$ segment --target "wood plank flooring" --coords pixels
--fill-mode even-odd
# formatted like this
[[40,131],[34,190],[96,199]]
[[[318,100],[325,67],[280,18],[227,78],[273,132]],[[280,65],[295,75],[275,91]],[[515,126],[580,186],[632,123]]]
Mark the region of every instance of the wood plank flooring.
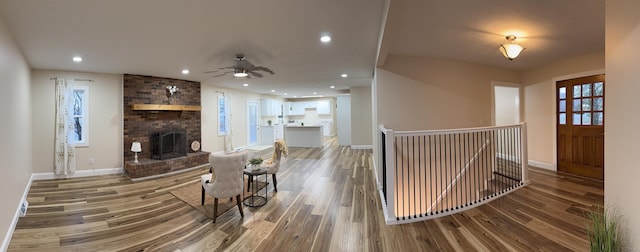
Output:
[[169,193],[172,189],[196,181],[208,169],[200,169],[157,179],[134,182],[125,177],[116,175],[56,180],[34,181],[28,196],[30,206],[26,217],[20,218],[10,244],[9,251],[540,251],[588,251],[588,242],[585,228],[587,224],[585,211],[603,203],[603,183],[539,169],[530,170],[531,185],[480,207],[439,219],[416,223],[386,226],[372,171],[372,151],[351,149],[337,144],[333,138],[321,148],[290,148],[290,154],[283,163],[278,178],[278,192],[274,193],[272,185],[268,185],[269,202],[261,208],[244,207],[245,217],[241,218],[236,207],[218,217],[216,224],[199,212]]

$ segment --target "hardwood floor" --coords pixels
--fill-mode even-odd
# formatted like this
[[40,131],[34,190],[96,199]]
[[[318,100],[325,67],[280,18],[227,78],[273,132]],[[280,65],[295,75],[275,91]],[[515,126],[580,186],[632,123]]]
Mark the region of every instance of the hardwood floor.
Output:
[[19,220],[8,251],[458,251],[584,251],[588,250],[586,210],[603,203],[603,183],[538,169],[530,170],[531,185],[480,207],[439,219],[410,224],[387,226],[384,222],[382,210],[372,171],[372,151],[351,149],[337,144],[334,139],[327,142],[323,149],[303,148],[290,148],[290,154],[283,163],[278,178],[278,192],[274,194],[272,185],[268,186],[269,202],[261,208],[244,207],[245,217],[241,219],[236,207],[218,217],[216,224],[199,212],[168,192],[173,189],[195,181],[208,170],[201,169],[161,178],[137,182],[116,175],[58,180],[34,181],[28,196],[30,204],[27,216]]

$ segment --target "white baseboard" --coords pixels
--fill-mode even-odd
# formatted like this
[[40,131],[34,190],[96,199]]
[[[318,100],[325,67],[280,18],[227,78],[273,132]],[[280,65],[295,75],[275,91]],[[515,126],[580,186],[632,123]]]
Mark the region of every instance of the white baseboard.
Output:
[[0,251],[7,251],[11,239],[19,218],[20,214],[20,209],[22,201],[26,199],[32,183],[33,179],[33,175],[32,175],[27,184],[23,192],[21,199],[18,203],[16,209],[16,211],[13,217],[10,227],[5,236],[1,246],[0,247]]
[[123,174],[123,168],[103,168],[105,169],[87,170],[80,170],[70,175],[56,175],[52,172],[44,173],[33,173],[31,178],[34,180],[57,179],[64,178],[72,178],[92,176],[108,175],[115,174]]
[[373,145],[351,145],[351,149],[373,149]]
[[528,165],[529,165],[545,169],[555,171],[557,170],[554,164],[552,164],[544,162],[532,160],[528,160]]

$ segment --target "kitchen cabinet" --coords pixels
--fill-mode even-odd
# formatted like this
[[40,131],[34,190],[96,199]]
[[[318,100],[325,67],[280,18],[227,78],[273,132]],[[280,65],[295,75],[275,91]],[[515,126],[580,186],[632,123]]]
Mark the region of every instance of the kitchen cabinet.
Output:
[[281,114],[281,108],[282,104],[283,103],[278,100],[270,99],[262,99],[260,108],[262,117],[263,116],[277,116]]
[[317,109],[317,113],[320,115],[326,115],[331,114],[331,102],[328,100],[320,100],[322,101],[317,101],[316,107]]

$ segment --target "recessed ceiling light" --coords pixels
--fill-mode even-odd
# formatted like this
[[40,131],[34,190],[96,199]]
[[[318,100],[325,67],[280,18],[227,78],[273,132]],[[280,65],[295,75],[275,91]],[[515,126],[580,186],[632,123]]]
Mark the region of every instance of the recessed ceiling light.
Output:
[[289,95],[286,93],[284,93],[284,95]]
[[246,83],[243,84],[244,87],[248,87],[250,85]]
[[334,89],[336,87],[332,85],[332,86],[329,87],[332,89]]
[[272,93],[276,91],[274,90],[270,90],[271,93],[272,91]]
[[189,70],[187,69],[183,69],[182,72],[182,74],[189,74]]
[[313,92],[314,95],[318,94],[316,93],[318,92]]
[[331,37],[327,35],[325,35],[320,38],[321,42],[326,43],[330,42],[331,41]]
[[82,62],[82,58],[78,56],[74,56],[76,57],[73,57],[73,61],[76,62]]
[[346,74],[342,74],[341,77],[344,78],[348,77],[348,75]]
[[294,98],[297,98],[299,96],[294,96]]

